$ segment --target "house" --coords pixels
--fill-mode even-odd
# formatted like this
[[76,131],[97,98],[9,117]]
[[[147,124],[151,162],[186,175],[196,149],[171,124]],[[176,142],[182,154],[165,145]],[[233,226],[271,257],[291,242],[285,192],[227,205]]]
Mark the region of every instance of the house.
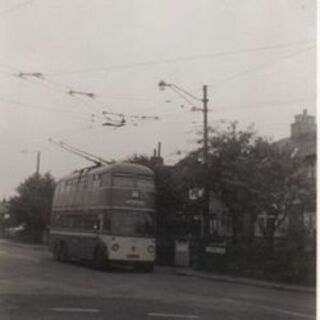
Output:
[[[292,153],[292,157],[299,157],[302,161],[301,171],[308,182],[315,187],[316,185],[316,163],[317,153],[316,144],[317,128],[315,118],[315,116],[308,115],[307,110],[303,110],[303,113],[295,116],[295,120],[291,125],[291,136],[280,140],[274,144],[280,148],[289,148]],[[275,238],[282,238],[288,235],[288,232],[303,228],[308,233],[311,239],[315,236],[316,224],[316,214],[315,209],[303,209],[299,207],[300,203],[297,202],[291,210],[289,217],[284,218],[275,234]],[[258,218],[258,220],[255,226],[255,235],[258,237],[262,235],[259,225],[267,226],[268,220],[273,218],[263,213]],[[301,215],[301,210],[303,210],[303,215]]]
[[305,175],[306,179],[309,179],[312,183],[316,183],[316,141],[317,129],[316,124],[315,117],[307,114],[307,110],[304,110],[303,113],[295,116],[295,122],[291,124],[291,133],[290,137],[279,140],[276,144],[280,147],[288,147],[292,149],[293,155],[302,158],[304,163],[302,170],[303,170]]

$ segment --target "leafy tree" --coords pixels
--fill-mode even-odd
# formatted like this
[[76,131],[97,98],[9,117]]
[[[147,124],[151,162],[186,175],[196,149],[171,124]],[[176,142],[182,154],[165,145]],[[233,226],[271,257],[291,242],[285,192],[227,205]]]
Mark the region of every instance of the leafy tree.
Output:
[[28,178],[17,187],[17,195],[9,199],[8,207],[11,215],[13,216],[16,224],[18,225],[25,224],[25,232],[30,236],[32,240],[39,242],[42,238],[42,234],[49,221],[50,214],[53,195],[55,183],[53,178],[50,173],[42,175],[36,173]]
[[[303,212],[303,207],[309,206],[316,199],[312,187],[301,170],[302,164],[302,159],[294,157],[292,151],[288,148],[279,148],[276,144],[270,143],[261,139],[257,139],[254,147],[250,155],[251,162],[255,161],[254,175],[250,175],[247,179],[255,195],[255,199],[256,213],[260,212],[265,212],[269,218],[269,223],[260,226],[263,235],[271,251],[273,250],[274,235],[280,225],[288,218],[292,220],[299,218],[291,216],[292,210],[298,204],[303,205],[299,208],[301,216]],[[299,224],[303,228],[303,220]]]
[[132,154],[134,155],[128,157],[125,161],[125,162],[134,163],[149,167],[152,170],[154,170],[155,166],[154,161],[153,163],[152,158],[145,155],[144,154],[140,155],[136,153]]
[[273,142],[258,136],[251,126],[245,130],[238,129],[237,122],[232,122],[227,127],[210,129],[209,152],[209,173],[206,178],[202,163],[202,148],[196,150],[180,162],[181,171],[184,176],[186,187],[203,186],[203,179],[209,179],[210,189],[216,193],[227,206],[232,216],[233,234],[233,242],[239,242],[239,236],[245,235],[249,242],[253,241],[255,223],[258,215],[264,212],[272,218],[267,226],[261,226],[263,235],[272,250],[275,232],[284,219],[290,214],[290,209],[297,201],[305,206],[315,198],[313,193],[300,171],[301,165],[301,160],[293,156],[292,150],[279,148]]
[[250,199],[252,196],[247,184],[246,178],[252,168],[248,164],[248,157],[253,146],[255,132],[250,128],[244,131],[237,130],[237,123],[232,123],[226,128],[210,128],[209,150],[208,161],[208,172],[205,172],[203,164],[203,149],[200,148],[192,152],[176,166],[180,168],[180,173],[184,176],[185,186],[187,188],[203,187],[205,179],[208,179],[209,188],[226,204],[232,217],[233,235],[234,242],[238,241],[238,235],[242,226],[245,212],[250,212],[252,203]]

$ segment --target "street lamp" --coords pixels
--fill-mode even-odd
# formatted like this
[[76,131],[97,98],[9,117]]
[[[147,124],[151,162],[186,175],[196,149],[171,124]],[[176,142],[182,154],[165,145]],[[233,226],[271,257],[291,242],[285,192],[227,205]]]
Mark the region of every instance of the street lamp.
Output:
[[170,86],[166,83],[164,83],[166,82],[162,80],[160,81],[159,81],[158,85],[160,89],[160,90],[164,91],[166,86]]
[[[203,85],[202,90],[203,94],[202,98],[197,97],[185,90],[174,84],[166,82],[162,80],[158,84],[160,90],[165,90],[166,87],[170,88],[177,94],[194,106],[193,110],[198,110],[203,112],[203,163],[205,175],[204,181],[203,208],[203,216],[201,229],[202,237],[209,236],[209,185],[208,166],[208,104],[207,89],[207,85]],[[186,96],[198,102],[202,102],[202,108],[200,108],[191,101]]]

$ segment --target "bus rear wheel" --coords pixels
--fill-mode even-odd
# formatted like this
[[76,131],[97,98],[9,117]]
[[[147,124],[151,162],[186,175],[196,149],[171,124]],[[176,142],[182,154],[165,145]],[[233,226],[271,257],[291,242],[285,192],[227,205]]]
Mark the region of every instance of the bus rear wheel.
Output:
[[60,261],[60,255],[59,250],[60,250],[59,248],[60,246],[58,242],[57,241],[54,245],[53,250],[53,256],[56,261]]
[[94,267],[96,270],[103,271],[107,269],[108,263],[108,259],[106,251],[107,250],[103,247],[99,247],[95,250],[94,257]]
[[60,261],[64,262],[68,261],[69,258],[67,244],[64,242],[61,243],[60,252]]

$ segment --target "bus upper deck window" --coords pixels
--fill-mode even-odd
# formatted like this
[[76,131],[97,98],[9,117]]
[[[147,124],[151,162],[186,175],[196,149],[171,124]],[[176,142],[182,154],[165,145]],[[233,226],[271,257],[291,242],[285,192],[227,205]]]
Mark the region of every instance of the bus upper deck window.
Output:
[[111,184],[111,177],[110,173],[104,173],[101,178],[102,178],[101,181],[101,185],[104,186],[110,186]]

